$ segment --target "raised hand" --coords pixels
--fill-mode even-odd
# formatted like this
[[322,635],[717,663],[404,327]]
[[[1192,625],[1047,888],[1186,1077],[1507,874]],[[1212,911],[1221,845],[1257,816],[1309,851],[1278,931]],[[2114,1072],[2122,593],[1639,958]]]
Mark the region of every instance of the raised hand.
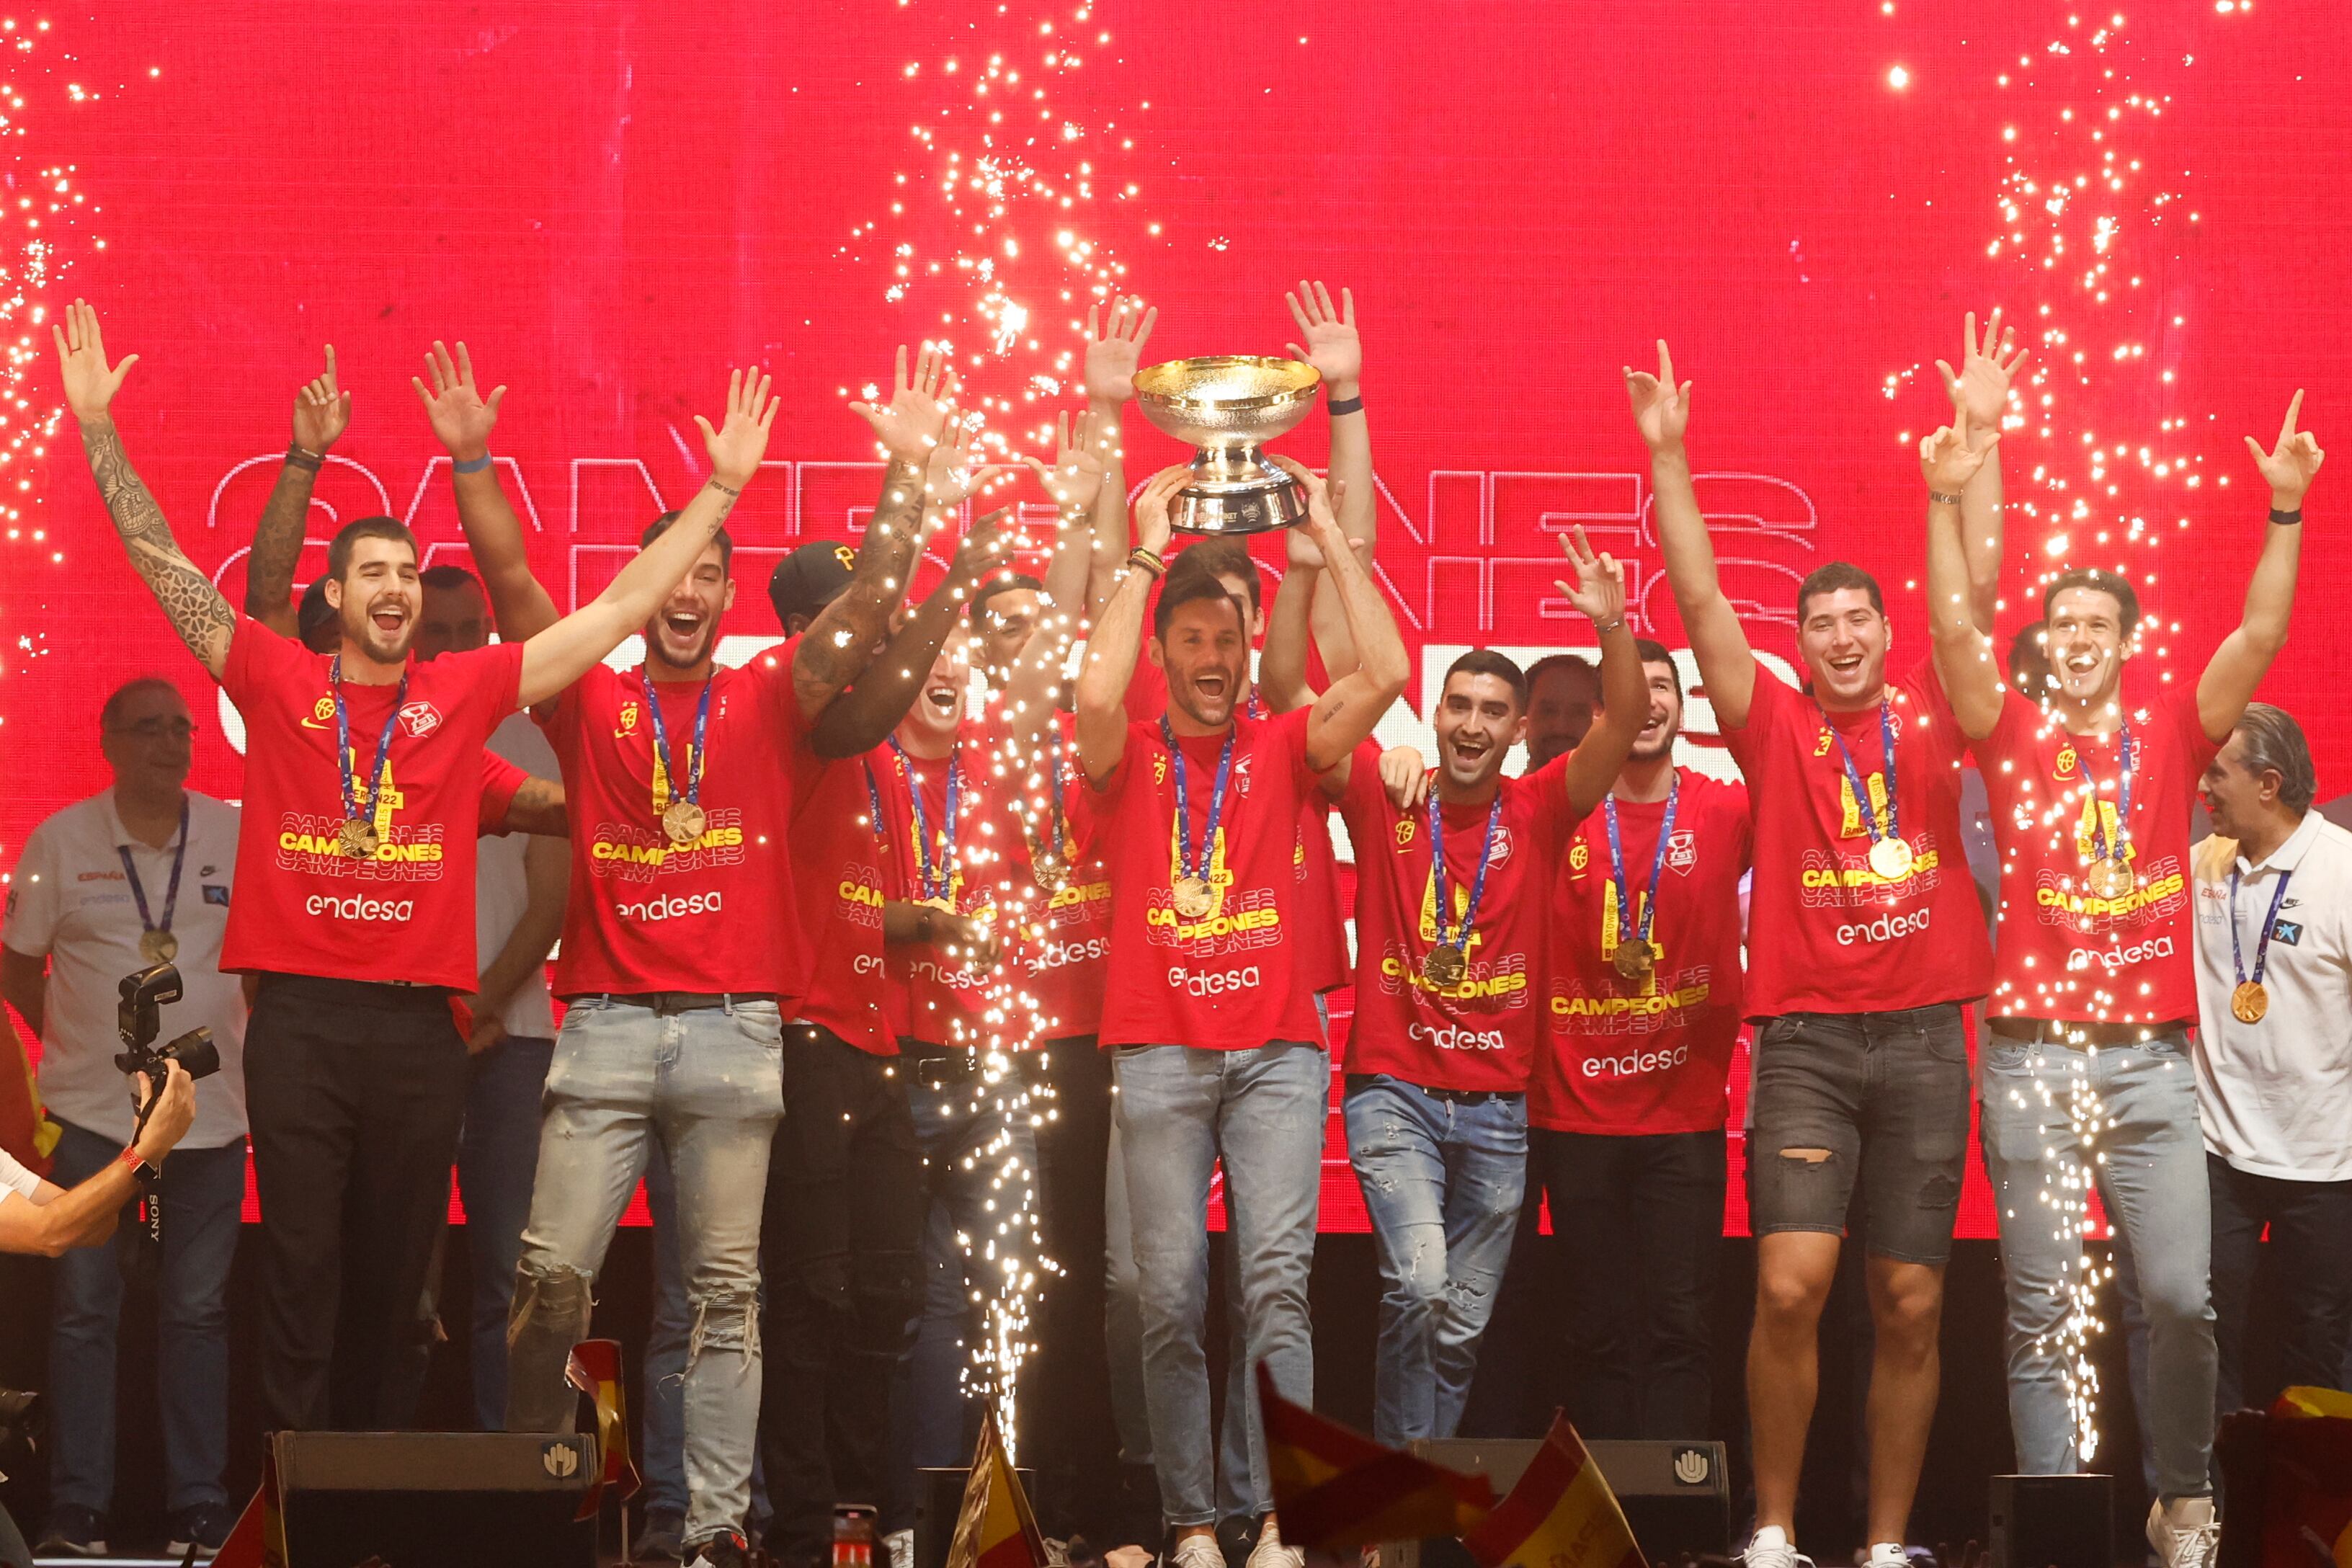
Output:
[[1678,452],[1682,447],[1688,420],[1693,382],[1675,383],[1669,349],[1664,340],[1657,340],[1659,368],[1655,375],[1626,366],[1623,373],[1636,423],[1646,444],[1654,453]]
[[1306,521],[1294,527],[1293,533],[1307,532],[1318,556],[1318,564],[1328,566],[1337,552],[1346,551],[1349,543],[1336,519],[1336,506],[1344,490],[1344,481],[1328,482],[1294,459],[1273,454],[1270,459],[1297,480],[1306,492],[1308,502],[1308,516]]
[[1192,480],[1190,464],[1171,465],[1154,476],[1135,500],[1133,517],[1137,546],[1164,559],[1172,531],[1169,510],[1175,498]]
[[887,403],[851,402],[849,408],[866,421],[890,457],[920,469],[939,438],[956,390],[956,379],[947,346],[924,342],[919,348],[910,374],[907,347],[900,346],[897,353],[892,394]]
[[1102,421],[1091,408],[1081,414],[1074,428],[1067,412],[1057,415],[1055,458],[1051,468],[1034,458],[1024,458],[1062,512],[1085,512],[1096,503],[1108,469],[1107,440],[1102,432]]
[[1923,474],[1931,491],[1958,497],[2000,439],[2000,431],[1982,432],[1973,428],[1969,410],[1964,405],[1955,408],[1955,424],[1941,428],[1922,439],[1919,449]]
[[2324,454],[2311,434],[2295,430],[2304,392],[2299,388],[2289,405],[2275,446],[2267,454],[2252,436],[2244,438],[2264,479],[2272,486],[2273,509],[2289,511],[2299,510],[2307,489],[2324,461]]
[[1304,342],[1286,345],[1292,356],[1310,363],[1323,377],[1328,395],[1338,397],[1354,396],[1360,383],[1362,361],[1361,346],[1355,322],[1351,292],[1343,287],[1338,309],[1322,283],[1301,280],[1295,291],[1286,292],[1286,304]]
[[325,372],[298,391],[293,415],[292,444],[315,456],[324,456],[348,426],[352,405],[351,395],[339,389],[335,352],[331,344],[325,345]]
[[110,368],[106,359],[99,321],[94,310],[79,298],[63,313],[63,321],[53,326],[53,335],[60,363],[68,406],[79,422],[85,424],[109,419],[111,402],[138,355],[131,353]]
[[763,457],[772,422],[782,400],[770,396],[771,378],[763,370],[731,371],[727,406],[721,426],[716,429],[699,414],[694,417],[703,434],[716,480],[737,491],[755,475]]
[[1156,308],[1146,310],[1140,300],[1115,300],[1107,324],[1102,322],[1100,305],[1089,306],[1083,370],[1086,395],[1091,404],[1111,408],[1122,405],[1135,395],[1133,383],[1141,351],[1156,321]]
[[1423,758],[1417,750],[1408,745],[1396,747],[1382,752],[1378,763],[1379,776],[1393,805],[1403,810],[1417,809],[1424,804],[1429,785],[1429,776]]
[[933,510],[950,510],[993,483],[1006,469],[1002,466],[981,465],[976,459],[979,426],[950,404],[941,406],[940,424],[927,455],[915,460],[924,472],[924,501]]
[[1624,619],[1625,588],[1622,566],[1610,553],[1594,552],[1581,526],[1560,537],[1563,553],[1577,573],[1575,584],[1558,580],[1555,584],[1575,610],[1586,616],[1599,628],[1608,628]]
[[2014,347],[2014,332],[2002,328],[2000,308],[1993,309],[1979,340],[1974,312],[1965,315],[1962,361],[1958,373],[1948,361],[1935,361],[1956,412],[1965,410],[1980,445],[1988,434],[1998,435],[2006,413],[2012,378],[2027,359],[2028,350]]
[[493,389],[486,399],[478,392],[466,343],[458,342],[454,359],[445,343],[436,339],[425,358],[431,386],[422,378],[412,377],[412,384],[424,405],[434,433],[457,461],[473,461],[488,454],[488,441],[507,388],[502,384]]
[[998,509],[979,517],[959,543],[949,568],[949,577],[958,587],[957,598],[969,597],[970,591],[983,585],[992,574],[1012,566],[1016,542],[1012,509]]

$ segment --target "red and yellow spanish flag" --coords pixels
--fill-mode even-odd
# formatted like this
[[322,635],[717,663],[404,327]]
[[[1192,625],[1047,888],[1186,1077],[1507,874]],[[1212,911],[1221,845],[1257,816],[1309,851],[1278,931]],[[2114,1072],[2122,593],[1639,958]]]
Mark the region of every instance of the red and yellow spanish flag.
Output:
[[594,1400],[602,1468],[596,1485],[588,1489],[579,1518],[591,1518],[601,1505],[603,1489],[614,1486],[624,1500],[635,1495],[642,1485],[629,1449],[621,1350],[616,1340],[600,1339],[579,1342],[572,1348],[567,1363],[567,1382]]
[[946,1568],[1044,1568],[1047,1559],[1042,1533],[1002,1443],[992,1409],[984,1417],[979,1443],[946,1561]]
[[1473,1557],[1486,1568],[1647,1568],[1612,1491],[1563,1414],[1559,1415],[1529,1467],[1502,1502],[1461,1538]]
[[287,1554],[274,1458],[274,1443],[266,1443],[260,1484],[212,1561],[219,1568],[287,1568]]
[[1268,1370],[1261,1363],[1257,1376],[1269,1470],[1283,1541],[1288,1546],[1333,1551],[1385,1541],[1461,1535],[1474,1527],[1494,1505],[1493,1490],[1484,1478],[1458,1474],[1400,1450],[1386,1447],[1348,1428],[1284,1399],[1276,1392]]

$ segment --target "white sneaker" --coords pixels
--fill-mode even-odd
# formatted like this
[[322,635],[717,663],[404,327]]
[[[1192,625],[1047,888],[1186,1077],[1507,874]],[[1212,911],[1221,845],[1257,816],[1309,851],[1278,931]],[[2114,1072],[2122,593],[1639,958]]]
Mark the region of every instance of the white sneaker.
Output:
[[1756,1531],[1741,1558],[1747,1568],[1815,1568],[1812,1560],[1796,1552],[1785,1530],[1780,1527],[1762,1527]]
[[889,1531],[884,1538],[887,1557],[884,1568],[914,1568],[914,1541],[911,1528]]
[[1262,1522],[1256,1542],[1246,1561],[1246,1568],[1304,1568],[1305,1550],[1285,1546],[1280,1538],[1276,1515],[1267,1515]]
[[2218,1551],[2219,1527],[2211,1498],[2178,1498],[2168,1505],[2160,1500],[2152,1505],[2146,1529],[2147,1540],[2168,1568],[2209,1568]]
[[1910,1568],[1910,1561],[1904,1544],[1900,1542],[1877,1542],[1869,1546],[1864,1561],[1864,1568]]
[[1170,1568],[1224,1568],[1223,1553],[1214,1536],[1211,1534],[1188,1536],[1179,1540],[1168,1559]]

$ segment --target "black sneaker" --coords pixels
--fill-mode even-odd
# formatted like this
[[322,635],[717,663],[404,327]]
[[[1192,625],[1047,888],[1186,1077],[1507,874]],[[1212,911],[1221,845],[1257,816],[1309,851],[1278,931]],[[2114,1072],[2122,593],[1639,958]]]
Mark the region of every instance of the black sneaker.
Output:
[[40,1553],[88,1557],[102,1557],[110,1554],[105,1517],[96,1510],[66,1504],[52,1510],[47,1530],[35,1548]]
[[183,1561],[193,1549],[199,1561],[207,1561],[219,1551],[235,1521],[226,1507],[213,1504],[202,1504],[180,1510],[173,1516],[166,1555]]
[[683,1555],[683,1515],[665,1510],[653,1510],[648,1513],[630,1555],[630,1561],[637,1563],[678,1563]]
[[751,1568],[748,1544],[743,1537],[731,1531],[727,1531],[700,1542],[687,1558],[688,1564],[709,1564],[713,1568]]

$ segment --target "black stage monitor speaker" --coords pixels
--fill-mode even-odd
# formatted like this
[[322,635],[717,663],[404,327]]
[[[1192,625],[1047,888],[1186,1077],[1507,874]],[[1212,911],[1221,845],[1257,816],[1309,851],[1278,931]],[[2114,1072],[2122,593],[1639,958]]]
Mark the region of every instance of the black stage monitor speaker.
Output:
[[2111,1568],[2116,1561],[2113,1533],[2113,1479],[2105,1474],[2070,1475],[1995,1475],[1990,1480],[1989,1568]]
[[[913,1522],[915,1568],[944,1568],[971,1473],[965,1468],[924,1468],[918,1470],[917,1510]],[[1037,1497],[1035,1471],[1025,1467],[1014,1469],[1024,1494],[1034,1506]],[[882,1555],[877,1546],[875,1568],[882,1568]]]
[[595,1522],[572,1521],[601,1465],[598,1445],[593,1435],[516,1433],[278,1433],[273,1440],[289,1568],[352,1568],[375,1556],[388,1568],[500,1568],[530,1563],[535,1568],[595,1568]]
[[[1723,1444],[1710,1441],[1590,1440],[1585,1445],[1619,1501],[1638,1544],[1653,1562],[1689,1553],[1728,1554],[1730,1524],[1728,1478]],[[1540,1444],[1531,1439],[1459,1439],[1415,1441],[1413,1453],[1457,1472],[1485,1474],[1500,1498],[1521,1477]],[[1465,1551],[1451,1538],[1432,1538],[1382,1548],[1384,1568],[1475,1568]]]

